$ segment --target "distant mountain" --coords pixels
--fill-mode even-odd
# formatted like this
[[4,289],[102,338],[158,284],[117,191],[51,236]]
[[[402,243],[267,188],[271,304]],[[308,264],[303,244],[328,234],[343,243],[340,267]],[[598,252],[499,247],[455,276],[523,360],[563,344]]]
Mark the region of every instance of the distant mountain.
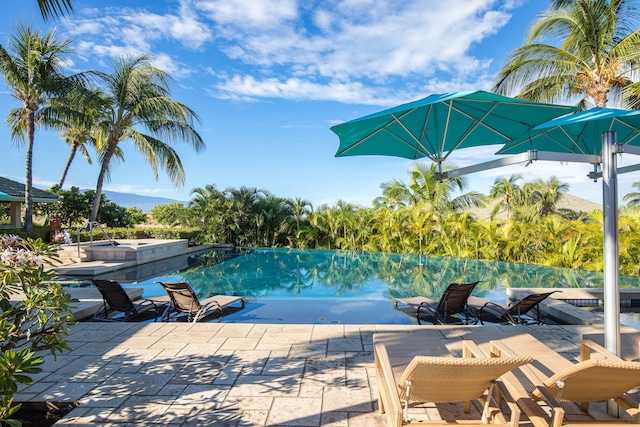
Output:
[[[570,209],[578,213],[581,212],[588,213],[594,210],[602,210],[602,205],[570,194],[564,194],[556,207],[560,209]],[[491,212],[497,201],[495,201],[483,208],[470,208],[469,211],[473,213],[477,217],[486,219],[490,218]],[[496,219],[504,219],[508,216],[505,211],[497,215]]]
[[111,191],[103,191],[103,194],[111,201],[126,208],[135,207],[145,212],[150,212],[156,205],[165,204],[176,202],[186,205],[187,202],[178,200],[160,197],[146,196],[136,194]]

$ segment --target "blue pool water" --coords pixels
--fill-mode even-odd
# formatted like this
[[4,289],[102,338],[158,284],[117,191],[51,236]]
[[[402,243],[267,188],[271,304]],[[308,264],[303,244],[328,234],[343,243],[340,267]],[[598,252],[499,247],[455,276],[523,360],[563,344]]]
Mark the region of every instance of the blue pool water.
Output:
[[[148,278],[137,277],[129,282],[121,277],[104,275],[99,278],[116,278],[125,286],[144,287],[143,297],[165,295],[158,281],[188,281],[202,298],[217,294],[235,294],[243,296],[248,302],[246,308],[225,317],[225,322],[279,323],[414,324],[416,319],[394,308],[394,299],[419,295],[438,299],[448,284],[454,282],[462,283],[482,280],[472,295],[498,302],[506,302],[506,287],[602,287],[602,273],[509,263],[442,257],[429,257],[414,255],[318,250],[271,249],[251,249],[232,253],[221,251],[211,251],[184,258],[184,265],[173,268],[167,260],[158,264],[166,269]],[[636,277],[621,277],[621,287],[640,287],[640,279]],[[141,266],[137,268],[137,275],[150,266]]]

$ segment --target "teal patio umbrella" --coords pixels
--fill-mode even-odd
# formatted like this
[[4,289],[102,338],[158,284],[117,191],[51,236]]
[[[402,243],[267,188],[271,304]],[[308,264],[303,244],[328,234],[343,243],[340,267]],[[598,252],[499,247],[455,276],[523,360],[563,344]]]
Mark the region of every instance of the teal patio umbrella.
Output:
[[537,126],[516,140],[506,144],[496,154],[516,154],[533,149],[540,151],[558,152],[597,155],[601,155],[602,145],[602,133],[607,132],[616,132],[616,144],[640,145],[640,112],[636,111],[604,108],[596,108],[554,119]]
[[411,159],[428,158],[441,165],[454,150],[476,146],[508,143],[519,137],[537,125],[570,112],[576,111],[576,107],[547,104],[521,100],[483,91],[469,91],[432,95],[420,100],[405,104],[334,126],[330,129],[339,136],[340,142],[336,156],[377,155],[401,157]]
[[596,159],[601,163],[603,183],[604,288],[605,346],[610,351],[620,354],[620,314],[619,267],[617,185],[617,160],[616,155],[624,152],[636,154],[640,154],[640,111],[600,108],[593,109],[554,119],[535,127],[520,138],[509,143],[499,150],[496,154],[517,154],[533,150],[546,152],[584,155],[585,162],[592,162]]

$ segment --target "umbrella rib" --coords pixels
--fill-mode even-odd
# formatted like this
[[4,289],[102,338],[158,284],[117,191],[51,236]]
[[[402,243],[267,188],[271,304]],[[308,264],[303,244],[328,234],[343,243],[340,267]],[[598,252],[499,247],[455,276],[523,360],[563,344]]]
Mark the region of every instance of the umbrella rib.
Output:
[[[490,115],[496,107],[497,103],[493,103],[491,108],[487,111],[485,111],[484,115],[479,119],[473,117],[453,105],[453,100],[449,105],[450,107],[448,115],[450,115],[451,109],[453,109],[457,112],[467,117],[474,122],[474,125],[468,129],[464,134],[452,147],[449,151],[449,153],[457,149],[476,128],[481,125],[484,127],[508,140],[512,139],[495,129],[488,126],[484,123],[484,119]],[[447,127],[448,125],[450,116],[447,120]],[[444,140],[443,142],[443,147],[442,151],[444,151]],[[446,142],[446,132],[444,139]]]
[[[587,154],[585,150],[578,144],[576,140],[573,139],[567,132],[564,127],[559,127],[559,128],[566,137],[571,141],[572,145],[572,147],[567,147],[563,144],[554,138],[550,136],[548,137],[551,139],[560,146],[564,148],[568,148],[570,152],[574,152],[573,147],[575,147],[578,151],[579,149],[580,154]],[[584,128],[578,140],[582,139],[583,135],[585,131],[586,127]]]
[[401,118],[407,115],[411,112],[416,111],[413,109],[409,110],[400,116],[398,118],[395,114],[391,114],[391,115],[396,123],[414,140],[418,147],[414,147],[409,143],[403,139],[396,135],[390,132],[386,129],[388,125],[384,128],[388,133],[396,138],[411,148],[415,148],[417,153],[421,154],[427,157],[430,157],[427,149],[423,145],[419,139],[400,121]]
[[[431,119],[431,117],[433,110],[432,106],[430,106],[426,115],[422,129],[420,141],[426,140],[428,143],[429,147],[433,147],[433,144],[431,142],[427,133],[427,125]],[[429,153],[430,153],[427,147],[423,144],[422,145],[422,146],[428,154]],[[435,161],[436,161],[434,157],[429,157],[431,158]],[[437,151],[437,146],[436,149]]]

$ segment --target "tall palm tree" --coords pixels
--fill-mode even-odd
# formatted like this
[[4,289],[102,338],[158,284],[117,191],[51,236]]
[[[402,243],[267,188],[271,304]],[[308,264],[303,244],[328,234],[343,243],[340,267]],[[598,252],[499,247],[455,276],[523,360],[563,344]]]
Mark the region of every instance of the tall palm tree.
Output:
[[[606,107],[609,95],[622,100],[629,106],[637,101],[638,83],[632,84],[632,78],[637,76],[638,65],[640,61],[640,30],[638,26],[639,8],[637,0],[574,0],[553,2],[552,7],[531,24],[526,35],[525,44],[509,53],[506,63],[497,76],[493,89],[497,93],[508,95],[519,93],[518,98],[546,102],[578,99],[578,104],[585,108],[591,103],[599,107]],[[546,43],[557,41],[557,46]]]
[[491,219],[494,219],[496,215],[503,211],[507,211],[507,218],[509,218],[513,210],[521,205],[523,201],[523,189],[517,182],[523,180],[522,174],[514,174],[507,178],[496,178],[490,192],[489,197],[494,200],[498,200],[491,212]]
[[[97,124],[96,143],[100,154],[101,166],[96,186],[95,196],[92,206],[90,217],[91,222],[96,221],[104,181],[108,174],[110,163],[120,143],[124,141],[132,141],[134,146],[151,167],[156,180],[160,166],[166,171],[170,179],[178,186],[184,184],[185,173],[178,154],[169,144],[178,141],[189,143],[197,152],[204,149],[205,145],[201,137],[193,127],[195,121],[199,120],[197,114],[185,105],[171,98],[169,88],[170,78],[166,73],[152,65],[150,57],[142,55],[135,57],[122,57],[116,60],[112,74],[97,73],[104,84],[104,92],[96,94],[102,101],[100,120]],[[141,133],[140,128],[146,129],[149,133]]]
[[69,39],[62,41],[56,39],[54,31],[50,30],[45,34],[25,24],[17,24],[15,34],[10,35],[8,50],[0,44],[0,70],[15,98],[22,103],[22,107],[11,110],[7,119],[10,129],[12,138],[20,143],[26,142],[25,219],[25,230],[29,232],[33,230],[32,172],[35,133],[36,127],[47,127],[49,123],[57,118],[59,111],[51,107],[51,100],[64,95],[77,80],[63,75],[62,68],[66,55],[71,52]]
[[291,201],[291,206],[293,210],[293,214],[296,225],[296,234],[300,233],[300,221],[307,215],[313,212],[313,208],[312,204],[308,200],[297,197]]
[[51,18],[57,18],[66,14],[73,11],[71,0],[38,0],[37,2],[40,9],[42,15],[45,21]]

